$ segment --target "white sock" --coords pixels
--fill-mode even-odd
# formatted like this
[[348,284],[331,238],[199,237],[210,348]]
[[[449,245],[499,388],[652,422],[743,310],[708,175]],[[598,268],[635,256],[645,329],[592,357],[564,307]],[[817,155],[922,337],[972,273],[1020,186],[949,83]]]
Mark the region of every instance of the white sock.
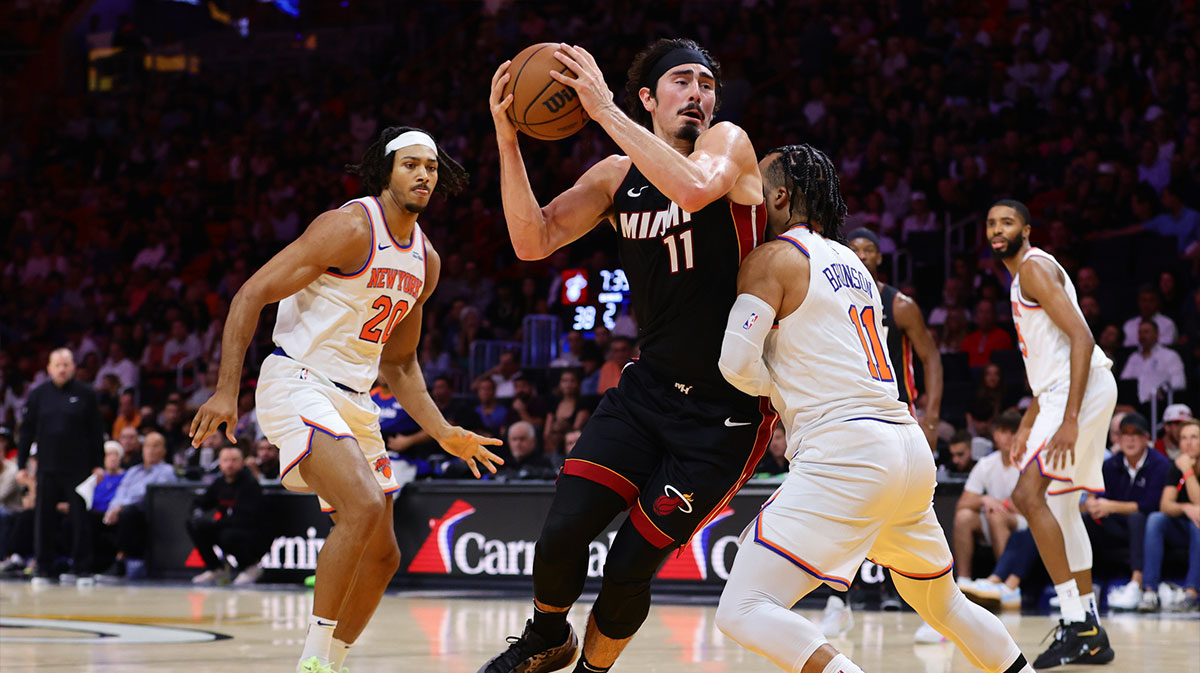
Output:
[[340,671],[349,652],[353,644],[348,644],[335,637],[332,641],[330,648],[330,661],[331,667],[336,671]]
[[1094,591],[1080,596],[1081,602],[1085,611],[1090,613],[1098,619],[1098,609],[1096,603]]
[[304,646],[300,659],[301,663],[315,656],[322,663],[327,665],[330,661],[331,644],[338,620],[325,619],[311,614]]
[[1086,614],[1075,580],[1071,579],[1066,582],[1054,586],[1055,590],[1060,600],[1063,620],[1068,623],[1086,622]]
[[844,654],[838,653],[823,670],[822,673],[863,673],[862,669],[855,664],[847,657]]

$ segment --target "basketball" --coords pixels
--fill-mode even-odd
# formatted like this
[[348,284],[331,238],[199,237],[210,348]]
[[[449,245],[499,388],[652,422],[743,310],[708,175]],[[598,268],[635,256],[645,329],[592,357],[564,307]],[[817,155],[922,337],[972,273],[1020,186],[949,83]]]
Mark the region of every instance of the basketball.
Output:
[[573,88],[552,79],[548,72],[555,70],[574,77],[575,73],[553,56],[559,43],[538,43],[530,46],[520,52],[512,61],[509,67],[510,78],[505,87],[504,95],[513,94],[513,100],[507,111],[508,117],[520,131],[531,137],[542,140],[559,140],[574,134],[587,123],[588,118]]

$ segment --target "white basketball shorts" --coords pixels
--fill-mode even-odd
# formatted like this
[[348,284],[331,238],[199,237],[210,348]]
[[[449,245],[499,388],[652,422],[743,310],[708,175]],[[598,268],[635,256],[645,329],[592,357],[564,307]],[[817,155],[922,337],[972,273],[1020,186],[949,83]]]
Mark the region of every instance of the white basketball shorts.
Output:
[[1038,398],[1038,414],[1033,425],[1024,451],[1017,465],[1023,471],[1032,465],[1052,481],[1046,493],[1051,495],[1080,490],[1104,492],[1102,467],[1109,428],[1117,398],[1117,385],[1113,375],[1107,367],[1096,367],[1091,369],[1080,411],[1073,463],[1051,467],[1044,458],[1044,449],[1061,425],[1069,392],[1069,383],[1064,382],[1042,393]]
[[[399,491],[399,486],[392,474],[391,466],[380,431],[378,407],[367,393],[354,393],[339,388],[327,377],[304,364],[283,355],[273,354],[266,358],[261,369],[256,394],[257,418],[264,436],[280,449],[281,481],[290,491],[313,492],[301,476],[298,466],[311,450],[312,439],[317,432],[337,438],[354,438],[385,495]],[[333,512],[333,508],[323,499],[319,501],[323,512]]]
[[911,579],[935,579],[950,572],[954,564],[950,549],[932,506],[937,471],[926,438],[916,424],[899,424],[861,418],[817,431],[804,438],[791,462],[790,473],[743,534],[742,543],[762,545],[835,589],[846,591],[864,558]]

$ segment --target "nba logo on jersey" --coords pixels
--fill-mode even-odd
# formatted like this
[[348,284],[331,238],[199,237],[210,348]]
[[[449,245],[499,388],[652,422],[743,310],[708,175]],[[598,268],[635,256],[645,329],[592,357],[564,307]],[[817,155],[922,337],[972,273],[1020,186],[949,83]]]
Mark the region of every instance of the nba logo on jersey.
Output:
[[756,322],[758,318],[757,313],[751,313],[749,318],[745,322],[742,329],[747,330],[751,329]]
[[299,375],[299,380],[308,380],[308,373],[309,373],[307,368],[301,368]]

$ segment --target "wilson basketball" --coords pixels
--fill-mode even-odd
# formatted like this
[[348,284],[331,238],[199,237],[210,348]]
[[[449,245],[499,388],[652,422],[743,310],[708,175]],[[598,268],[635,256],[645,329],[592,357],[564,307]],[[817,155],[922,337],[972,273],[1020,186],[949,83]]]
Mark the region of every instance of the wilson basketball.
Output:
[[553,56],[559,43],[539,43],[527,47],[515,57],[509,67],[510,78],[506,85],[504,94],[513,93],[513,101],[507,111],[508,117],[520,131],[531,137],[542,140],[558,140],[572,135],[585,125],[589,120],[573,88],[552,79],[549,73],[552,69],[573,76],[574,72]]

